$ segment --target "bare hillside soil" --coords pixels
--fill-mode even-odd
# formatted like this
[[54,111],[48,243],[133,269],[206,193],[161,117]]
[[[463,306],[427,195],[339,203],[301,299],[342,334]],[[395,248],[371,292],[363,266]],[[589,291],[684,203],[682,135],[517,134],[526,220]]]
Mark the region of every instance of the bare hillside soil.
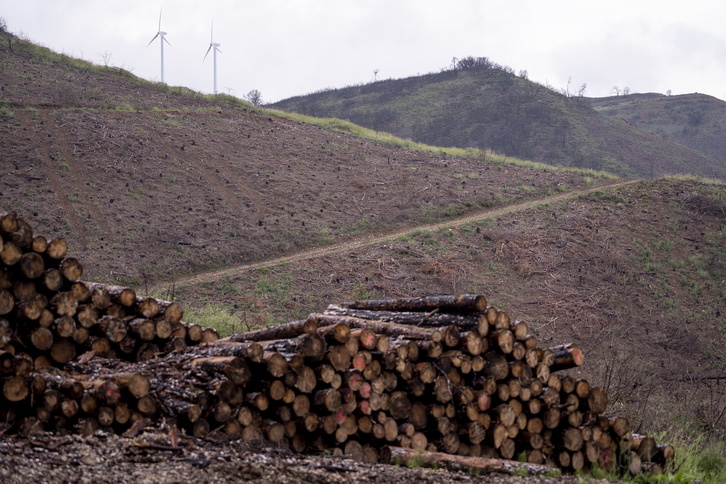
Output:
[[595,180],[582,175],[530,169],[387,146],[303,124],[235,109],[210,112],[184,111],[135,112],[29,109],[14,109],[15,118],[0,125],[4,146],[1,165],[3,210],[14,210],[51,236],[64,235],[88,263],[90,279],[139,285],[182,274],[248,262],[344,240],[363,234],[422,224],[475,210],[587,186]]

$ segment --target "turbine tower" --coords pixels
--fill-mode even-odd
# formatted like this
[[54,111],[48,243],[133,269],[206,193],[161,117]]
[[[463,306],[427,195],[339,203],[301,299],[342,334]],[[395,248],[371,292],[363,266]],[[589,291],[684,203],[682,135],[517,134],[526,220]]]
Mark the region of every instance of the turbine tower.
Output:
[[222,51],[218,49],[221,44],[217,43],[214,43],[213,38],[213,23],[212,21],[210,43],[207,51],[205,54],[203,61],[205,60],[211,49],[213,49],[214,78],[214,92],[215,96],[218,93],[217,88],[217,53]]
[[159,22],[159,26],[157,34],[152,38],[147,47],[158,37],[160,37],[161,64],[161,83],[165,83],[164,74],[164,43],[170,44],[165,37],[167,33],[161,30],[161,26],[162,10],[160,10]]

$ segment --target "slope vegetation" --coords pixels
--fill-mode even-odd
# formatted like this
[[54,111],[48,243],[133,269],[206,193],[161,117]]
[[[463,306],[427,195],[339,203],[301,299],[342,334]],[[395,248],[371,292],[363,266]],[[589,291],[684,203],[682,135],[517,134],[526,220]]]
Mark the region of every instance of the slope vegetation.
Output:
[[318,116],[342,118],[370,128],[438,146],[472,147],[484,150],[488,149],[511,156],[564,166],[591,168],[630,177],[651,177],[677,173],[691,173],[726,179],[726,165],[706,155],[593,110],[584,98],[565,96],[532,82],[486,60],[478,59],[457,68],[433,74],[326,91],[292,98],[273,104],[276,108]]
[[634,126],[702,152],[721,162],[726,163],[726,109],[726,102],[704,94],[692,94],[672,96],[651,93],[602,98],[591,98],[587,100],[597,111],[623,120]]

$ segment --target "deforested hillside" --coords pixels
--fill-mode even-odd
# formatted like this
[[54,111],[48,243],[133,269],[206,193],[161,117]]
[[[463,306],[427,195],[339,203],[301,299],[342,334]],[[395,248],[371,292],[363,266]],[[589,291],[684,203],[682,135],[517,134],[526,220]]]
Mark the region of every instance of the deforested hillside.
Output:
[[726,171],[723,161],[673,142],[592,109],[584,97],[559,93],[514,74],[511,70],[494,64],[485,58],[460,60],[457,67],[437,73],[402,79],[380,81],[364,85],[331,90],[295,97],[272,104],[277,108],[317,116],[342,118],[367,127],[437,146],[451,146],[487,149],[508,155],[556,165],[598,169],[629,177],[657,177],[665,174],[690,173],[724,179]]
[[514,167],[484,152],[477,157],[455,157],[437,149],[425,151],[379,143],[282,117],[227,96],[206,97],[181,88],[149,83],[117,69],[100,67],[61,55],[5,34],[0,50],[3,56],[0,185],[2,210],[14,210],[51,236],[63,235],[90,263],[92,279],[143,285],[189,273],[254,261],[369,234],[445,219],[465,213],[597,184],[608,179],[597,174]]

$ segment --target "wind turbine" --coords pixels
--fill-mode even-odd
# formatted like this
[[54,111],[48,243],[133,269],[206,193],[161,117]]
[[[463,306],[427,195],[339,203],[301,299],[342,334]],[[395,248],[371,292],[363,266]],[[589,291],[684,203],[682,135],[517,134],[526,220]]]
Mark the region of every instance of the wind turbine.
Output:
[[213,49],[214,76],[214,92],[215,96],[218,93],[217,88],[217,53],[222,51],[218,49],[221,44],[217,43],[214,43],[213,38],[213,23],[212,21],[210,43],[207,51],[205,54],[203,61],[205,60],[211,49]]
[[161,30],[161,26],[162,10],[161,8],[159,19],[159,28],[157,34],[152,38],[147,47],[158,37],[160,37],[161,62],[161,82],[164,83],[164,43],[170,44],[165,37],[167,33]]

